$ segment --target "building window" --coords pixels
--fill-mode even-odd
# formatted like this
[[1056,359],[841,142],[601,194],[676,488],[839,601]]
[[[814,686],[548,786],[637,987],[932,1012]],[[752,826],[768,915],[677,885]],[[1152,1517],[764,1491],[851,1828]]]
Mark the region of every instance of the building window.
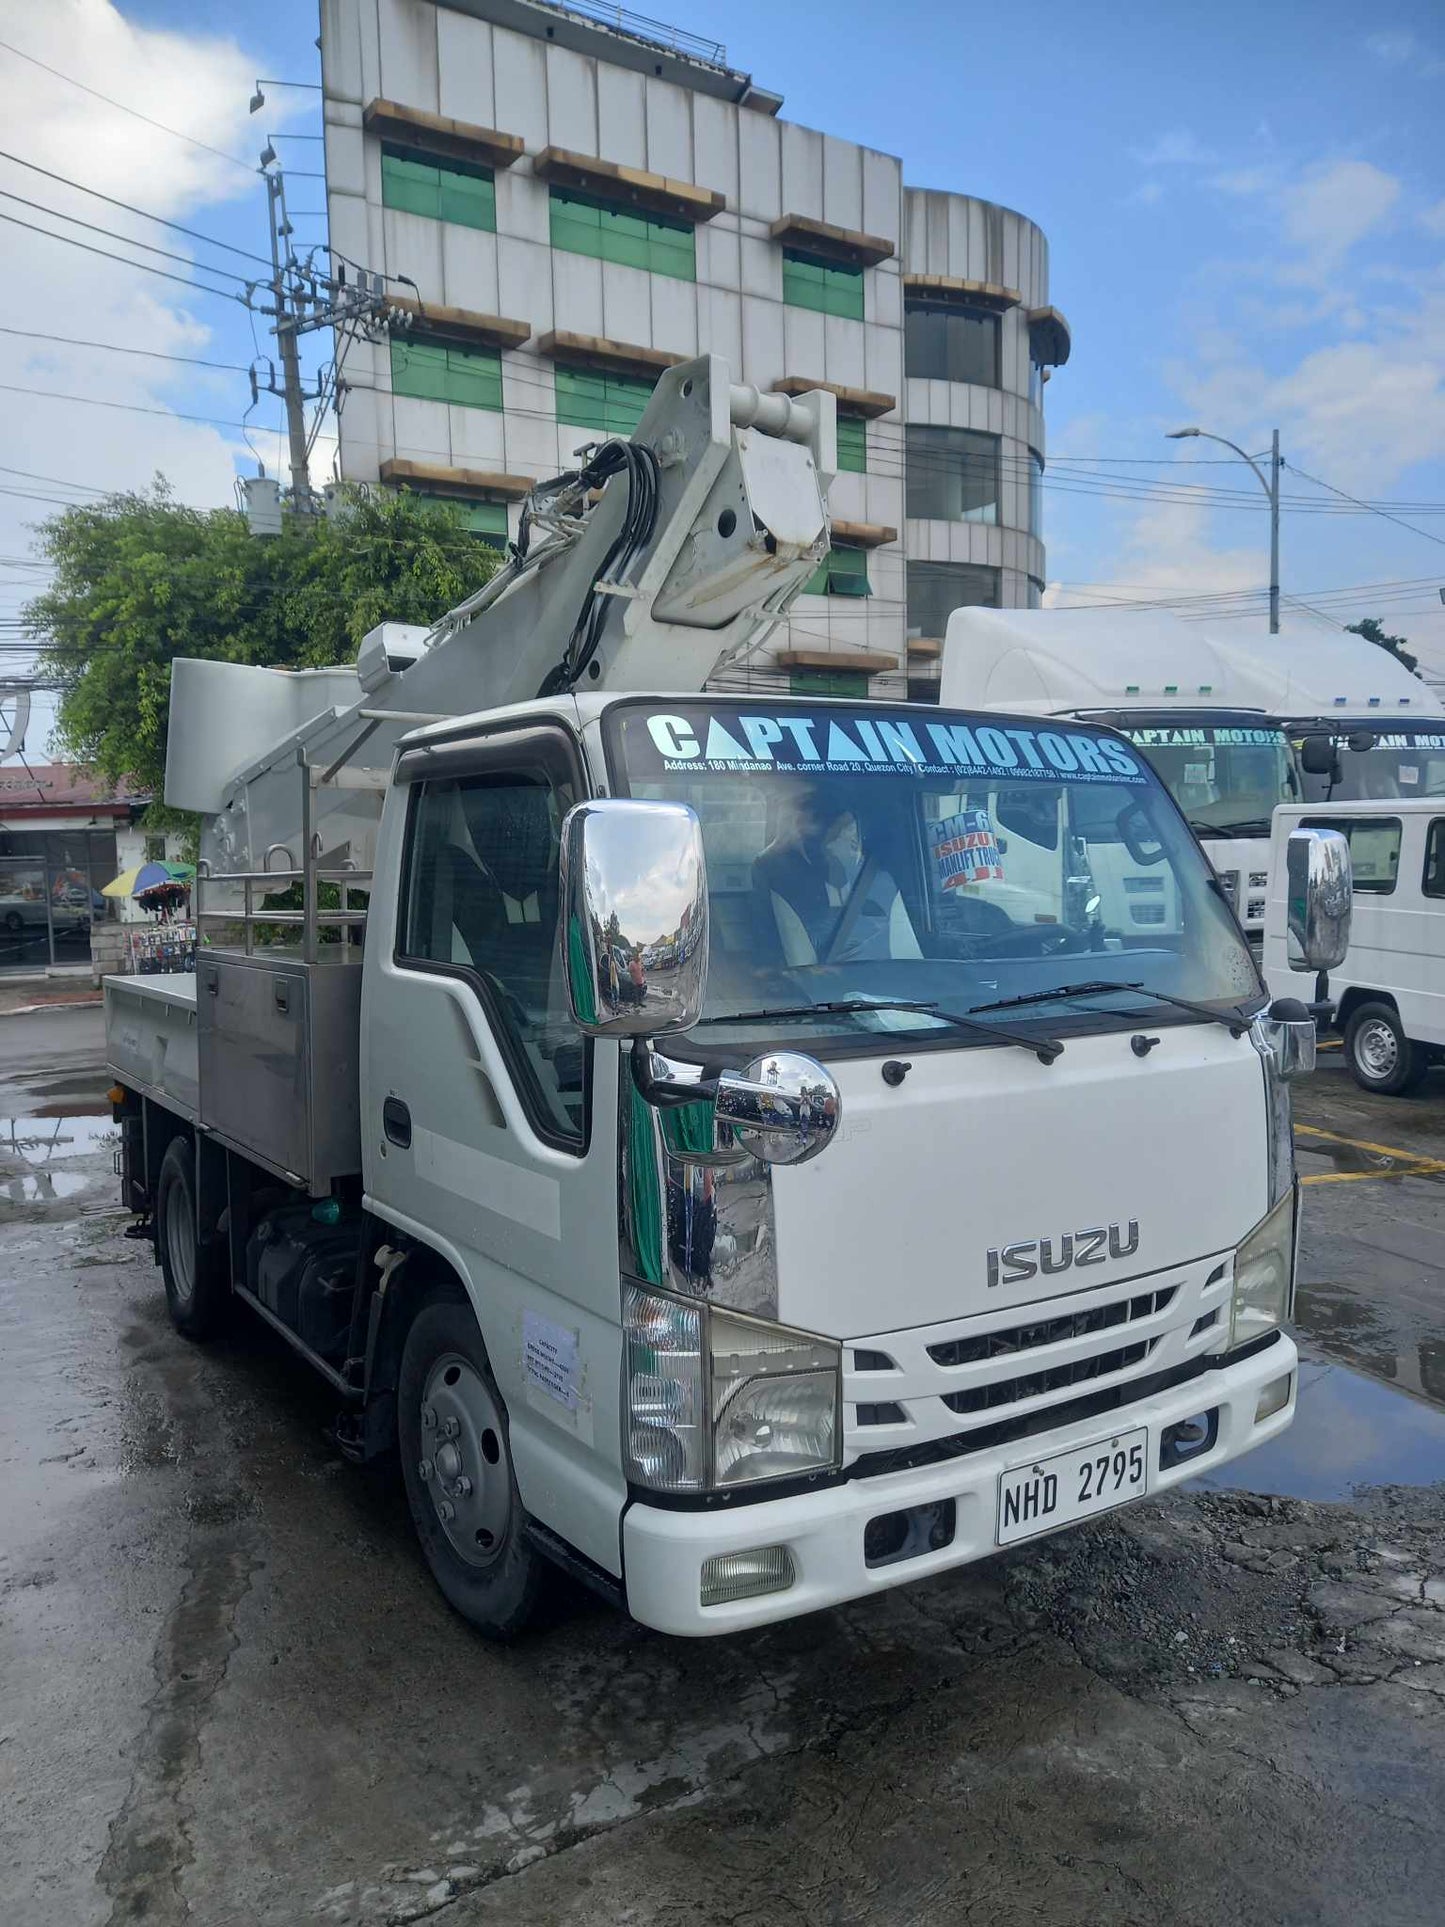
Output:
[[631,437],[654,390],[652,381],[610,373],[581,370],[558,366],[554,372],[557,420],[610,436]]
[[397,395],[502,411],[501,355],[495,351],[393,337],[390,344],[393,393]]
[[554,248],[689,281],[696,280],[695,235],[691,226],[653,214],[643,214],[581,194],[553,188],[550,195],[550,239]]
[[867,446],[866,423],[862,418],[840,416],[837,420],[837,459],[840,472],[864,473],[867,469]]
[[416,491],[418,497],[429,504],[450,510],[464,530],[499,550],[505,550],[509,537],[507,508],[503,503]]
[[496,228],[494,176],[491,169],[455,160],[434,160],[398,147],[382,146],[382,198],[384,206],[430,218],[494,232]]
[[956,608],[967,606],[1000,607],[1000,573],[996,568],[962,563],[911,561],[906,564],[907,633],[910,638],[945,639],[949,614]]
[[790,676],[789,690],[792,695],[813,698],[827,697],[857,699],[869,696],[869,675],[865,672],[827,672],[812,671],[801,674],[795,673]]
[[861,321],[864,317],[863,275],[861,270],[842,267],[799,251],[785,248],[783,255],[783,296],[785,303],[827,314]]
[[1029,468],[1028,532],[1037,539],[1042,540],[1044,462],[1042,456],[1030,447],[1028,452]]
[[906,376],[995,387],[1001,386],[1000,341],[1001,327],[998,313],[946,302],[911,299],[905,302],[904,368]]
[[1036,408],[1042,408],[1043,402],[1044,371],[1039,363],[1031,358],[1029,364],[1028,389],[1028,400]]
[[804,593],[862,598],[872,594],[868,579],[866,551],[856,546],[840,543],[833,547],[804,589]]
[[1028,601],[1027,606],[1031,608],[1042,608],[1047,584],[1040,578],[1031,575],[1027,576],[1028,591]]
[[909,424],[906,428],[906,515],[915,518],[996,524],[999,520],[1000,437],[959,428]]
[[144,840],[144,862],[166,862],[166,837],[162,835],[145,835]]

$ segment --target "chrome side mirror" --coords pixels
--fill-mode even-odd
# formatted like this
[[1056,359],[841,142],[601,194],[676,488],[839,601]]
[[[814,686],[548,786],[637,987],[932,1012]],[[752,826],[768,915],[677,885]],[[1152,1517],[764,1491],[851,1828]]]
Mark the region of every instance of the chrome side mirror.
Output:
[[1290,998],[1276,998],[1268,1009],[1255,1017],[1252,1027],[1257,1050],[1273,1060],[1277,1074],[1286,1081],[1308,1075],[1316,1068],[1317,1032],[1315,1017],[1301,1001]]
[[753,1060],[742,1074],[727,1069],[718,1076],[715,1097],[715,1147],[721,1152],[741,1150],[767,1163],[800,1164],[817,1155],[833,1139],[842,1109],[837,1084],[826,1068],[808,1055],[775,1051]]
[[705,1000],[708,953],[708,898],[700,824],[694,811],[686,805],[625,799],[601,799],[577,804],[564,819],[561,835],[560,868],[563,962],[573,1020],[587,1036],[622,1038],[650,1037],[687,1031],[699,1021]]
[[1342,963],[1349,946],[1352,906],[1352,870],[1348,839],[1337,830],[1297,829],[1289,834],[1286,850],[1287,914],[1287,963],[1294,971],[1326,972]]

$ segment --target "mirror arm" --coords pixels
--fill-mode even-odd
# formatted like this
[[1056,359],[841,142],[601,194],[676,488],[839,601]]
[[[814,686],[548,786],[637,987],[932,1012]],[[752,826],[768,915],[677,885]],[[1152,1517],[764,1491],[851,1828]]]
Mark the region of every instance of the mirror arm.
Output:
[[717,1079],[707,1077],[702,1066],[669,1059],[653,1049],[649,1040],[639,1036],[634,1038],[630,1054],[631,1072],[635,1086],[645,1102],[660,1109],[673,1108],[700,1101],[714,1101],[717,1094]]

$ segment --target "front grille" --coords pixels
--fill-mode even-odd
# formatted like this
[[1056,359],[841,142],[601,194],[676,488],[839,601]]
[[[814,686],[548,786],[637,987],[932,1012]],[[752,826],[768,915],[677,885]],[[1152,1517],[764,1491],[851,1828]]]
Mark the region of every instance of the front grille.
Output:
[[1167,1308],[1177,1294],[1178,1286],[1171,1286],[1088,1309],[981,1335],[952,1339],[926,1348],[931,1359],[938,1365],[949,1367],[982,1362],[1118,1327],[1151,1316]]
[[1225,896],[1232,906],[1238,901],[1240,876],[1238,871],[1230,870],[1217,872],[1218,881]]
[[1065,1389],[1127,1369],[1143,1362],[1152,1350],[1153,1341],[1145,1340],[1066,1364],[1046,1368],[1014,1378],[944,1395],[942,1402],[955,1413],[970,1414],[1011,1406],[1021,1401]]

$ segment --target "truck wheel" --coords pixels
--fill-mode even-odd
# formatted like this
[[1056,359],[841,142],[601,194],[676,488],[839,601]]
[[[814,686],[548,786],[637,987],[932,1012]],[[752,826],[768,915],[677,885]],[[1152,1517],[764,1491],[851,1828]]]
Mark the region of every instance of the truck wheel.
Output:
[[543,1560],[525,1537],[525,1517],[512,1466],[506,1415],[471,1308],[448,1298],[424,1304],[411,1325],[403,1350],[398,1383],[398,1426],[403,1475],[414,1528],[433,1575],[452,1608],[488,1638],[505,1642],[520,1633],[533,1615],[545,1576]]
[[194,1149],[190,1138],[177,1134],[165,1152],[158,1176],[155,1213],[157,1254],[161,1266],[169,1312],[176,1329],[188,1338],[199,1339],[210,1335],[221,1321],[228,1299],[224,1249],[218,1240],[202,1241],[197,1236],[194,1182]]
[[1399,1094],[1415,1089],[1427,1073],[1429,1060],[1427,1052],[1406,1037],[1395,1010],[1383,1003],[1373,1002],[1357,1005],[1345,1027],[1345,1052],[1353,1077],[1362,1088],[1384,1094]]

